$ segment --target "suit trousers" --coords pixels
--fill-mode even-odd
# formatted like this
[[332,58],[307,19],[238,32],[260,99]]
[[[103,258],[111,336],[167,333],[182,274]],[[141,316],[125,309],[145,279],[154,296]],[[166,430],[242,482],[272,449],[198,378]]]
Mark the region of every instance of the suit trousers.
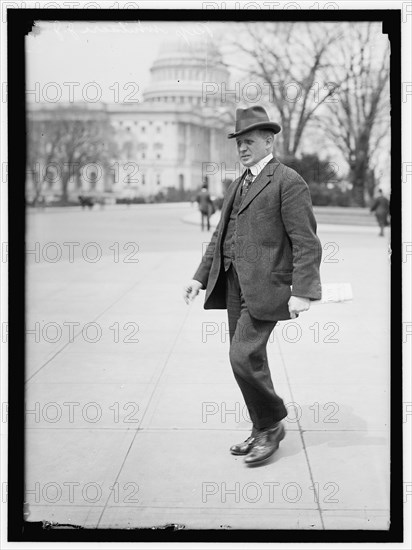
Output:
[[243,297],[235,265],[232,263],[226,273],[226,296],[228,315],[230,343],[229,357],[235,378],[242,393],[254,427],[259,430],[269,427],[287,416],[287,412],[283,400],[275,392],[269,368],[266,347],[270,335],[275,326],[277,321],[269,321],[257,320],[250,315]]
[[206,225],[207,231],[210,231],[210,216],[209,212],[200,211],[201,215],[201,228],[202,232],[205,228]]

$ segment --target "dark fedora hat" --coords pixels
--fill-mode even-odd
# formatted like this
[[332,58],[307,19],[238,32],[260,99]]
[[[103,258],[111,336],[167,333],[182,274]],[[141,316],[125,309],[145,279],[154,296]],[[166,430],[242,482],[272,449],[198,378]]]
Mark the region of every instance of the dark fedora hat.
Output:
[[270,121],[265,109],[260,106],[254,106],[249,108],[240,108],[236,109],[236,115],[235,132],[229,134],[227,138],[231,139],[250,131],[261,129],[266,129],[271,131],[275,134],[279,133],[282,130],[279,124]]

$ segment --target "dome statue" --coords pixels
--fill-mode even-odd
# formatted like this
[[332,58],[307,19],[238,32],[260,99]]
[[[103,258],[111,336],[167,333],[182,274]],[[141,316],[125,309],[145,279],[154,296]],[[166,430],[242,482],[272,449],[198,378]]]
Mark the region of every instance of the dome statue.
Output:
[[203,36],[189,37],[177,37],[173,39],[169,39],[164,41],[159,48],[158,59],[171,58],[175,57],[204,59],[208,58],[212,59],[216,62],[222,62],[222,59],[220,51],[211,39],[209,35],[205,34]]

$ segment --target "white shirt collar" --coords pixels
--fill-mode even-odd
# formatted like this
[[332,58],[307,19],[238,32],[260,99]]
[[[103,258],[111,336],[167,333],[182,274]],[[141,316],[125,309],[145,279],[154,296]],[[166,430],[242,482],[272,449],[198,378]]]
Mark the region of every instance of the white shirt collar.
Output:
[[257,163],[249,168],[253,176],[253,178],[256,178],[264,168],[267,164],[273,157],[273,156],[272,152],[262,159]]

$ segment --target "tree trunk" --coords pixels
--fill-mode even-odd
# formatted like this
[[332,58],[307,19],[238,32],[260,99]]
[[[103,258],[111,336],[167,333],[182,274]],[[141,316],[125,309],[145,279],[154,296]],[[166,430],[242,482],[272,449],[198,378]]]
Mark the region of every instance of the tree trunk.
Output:
[[367,188],[369,165],[369,159],[366,147],[359,147],[360,143],[358,143],[358,148],[355,161],[352,166],[351,173],[351,182],[353,186],[352,193],[352,197],[356,206],[365,207],[365,189]]
[[375,173],[373,169],[369,169],[367,175],[367,184],[366,186],[368,198],[368,202],[371,202],[373,199],[375,194],[375,190],[377,186],[377,179],[375,175]]
[[70,172],[63,172],[62,177],[62,192],[61,199],[64,204],[68,201],[68,185],[70,178]]
[[358,181],[353,183],[352,194],[353,201],[355,206],[364,207],[365,207],[364,190],[362,183]]
[[365,185],[367,178],[367,166],[364,165],[364,163],[358,163],[354,170],[352,170],[350,179],[353,186],[352,191],[352,198],[355,205],[361,207],[365,207]]

